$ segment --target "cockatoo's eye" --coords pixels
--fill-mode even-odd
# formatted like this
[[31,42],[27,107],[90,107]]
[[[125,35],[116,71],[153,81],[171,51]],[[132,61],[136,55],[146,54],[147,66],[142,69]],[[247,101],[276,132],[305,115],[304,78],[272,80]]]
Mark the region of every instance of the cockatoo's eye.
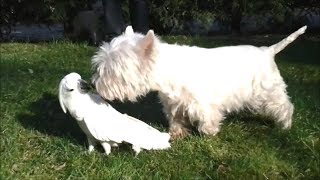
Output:
[[75,87],[74,83],[70,83],[66,82],[65,81],[64,88],[67,92],[72,92],[73,91]]

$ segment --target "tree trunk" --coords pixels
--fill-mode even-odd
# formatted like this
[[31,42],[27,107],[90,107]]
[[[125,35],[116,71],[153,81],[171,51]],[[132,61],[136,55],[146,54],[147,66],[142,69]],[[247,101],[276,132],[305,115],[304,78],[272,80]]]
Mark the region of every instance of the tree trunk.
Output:
[[243,14],[243,7],[245,2],[246,4],[245,0],[235,0],[232,2],[231,13],[231,24],[232,34],[239,34],[241,33],[240,28],[240,26]]

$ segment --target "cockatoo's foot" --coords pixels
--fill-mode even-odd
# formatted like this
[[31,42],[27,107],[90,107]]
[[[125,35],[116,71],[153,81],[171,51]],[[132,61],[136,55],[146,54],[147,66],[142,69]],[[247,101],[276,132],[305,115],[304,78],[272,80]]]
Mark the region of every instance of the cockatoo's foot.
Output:
[[132,144],[132,148],[135,152],[135,156],[136,156],[140,153],[141,149],[140,147],[133,145]]
[[87,138],[88,144],[88,153],[91,153],[94,149],[96,147],[93,147],[97,144],[96,143],[93,139],[89,138]]
[[88,153],[90,153],[94,150],[94,146],[93,145],[89,145],[88,149]]
[[102,142],[101,144],[104,150],[105,150],[105,154],[108,155],[111,153],[111,145],[107,142]]

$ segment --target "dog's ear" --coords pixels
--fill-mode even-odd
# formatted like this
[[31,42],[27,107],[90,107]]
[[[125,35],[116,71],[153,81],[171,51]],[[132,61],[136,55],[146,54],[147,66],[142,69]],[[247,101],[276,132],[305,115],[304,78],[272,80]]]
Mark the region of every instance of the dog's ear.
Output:
[[125,31],[125,35],[130,35],[134,34],[134,32],[132,26],[127,26]]
[[146,55],[152,52],[152,51],[154,44],[155,40],[155,36],[153,30],[149,30],[145,36],[139,43],[139,47],[145,52],[142,52]]

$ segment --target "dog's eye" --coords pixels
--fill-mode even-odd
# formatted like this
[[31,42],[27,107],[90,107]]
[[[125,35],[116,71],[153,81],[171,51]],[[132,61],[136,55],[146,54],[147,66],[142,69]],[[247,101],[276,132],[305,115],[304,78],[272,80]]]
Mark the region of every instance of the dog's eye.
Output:
[[75,89],[68,89],[69,92],[73,91]]

